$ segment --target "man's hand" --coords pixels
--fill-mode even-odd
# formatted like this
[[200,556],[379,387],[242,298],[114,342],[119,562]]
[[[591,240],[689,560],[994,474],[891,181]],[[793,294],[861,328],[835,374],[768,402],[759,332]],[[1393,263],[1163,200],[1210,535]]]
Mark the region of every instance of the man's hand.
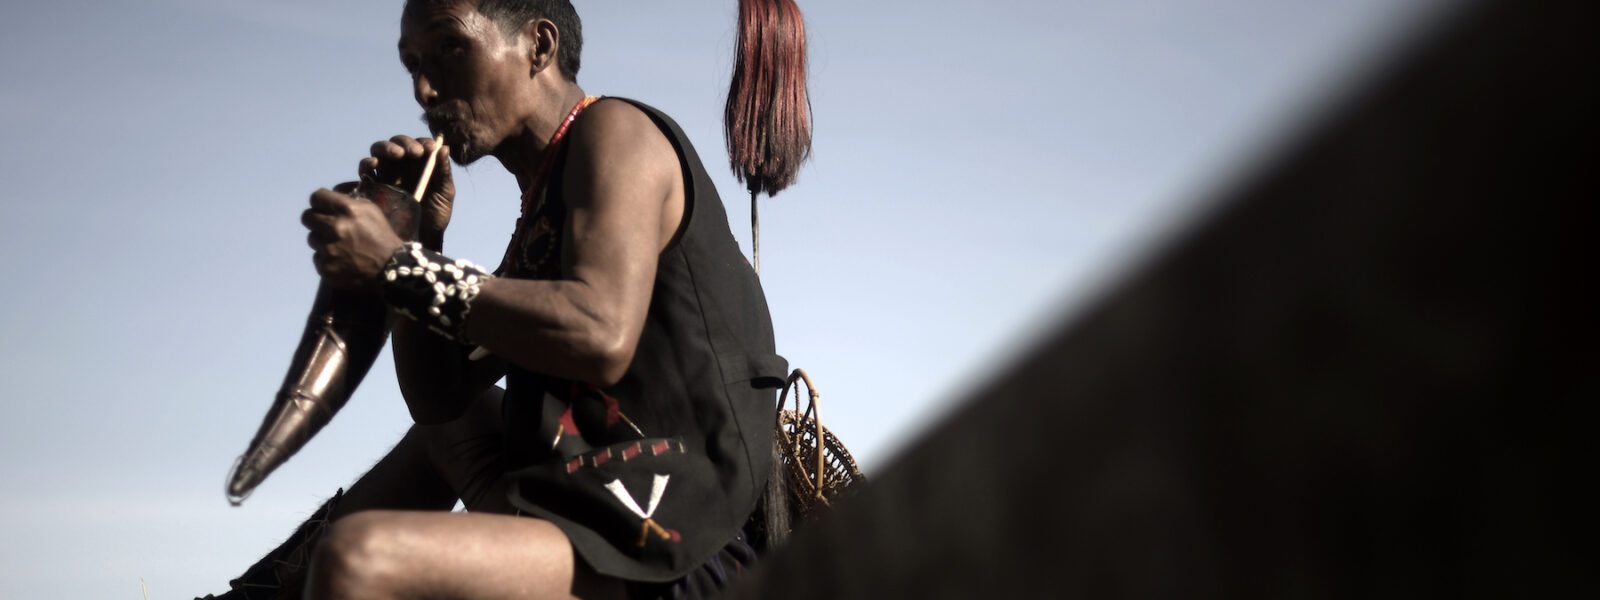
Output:
[[404,242],[393,231],[379,208],[371,202],[329,189],[319,189],[310,196],[310,207],[302,215],[302,223],[309,230],[308,243],[314,251],[313,262],[319,274],[335,286],[354,289],[369,289],[376,286],[383,267]]
[[[415,189],[428,156],[433,150],[436,140],[429,138],[416,139],[403,135],[396,135],[392,139],[375,142],[370,149],[372,155],[359,161],[358,170],[360,175],[373,177],[379,182],[394,185],[409,192]],[[422,217],[420,223],[419,240],[427,246],[437,248],[450,221],[455,191],[449,160],[450,147],[446,146],[440,150],[435,167],[422,200]]]

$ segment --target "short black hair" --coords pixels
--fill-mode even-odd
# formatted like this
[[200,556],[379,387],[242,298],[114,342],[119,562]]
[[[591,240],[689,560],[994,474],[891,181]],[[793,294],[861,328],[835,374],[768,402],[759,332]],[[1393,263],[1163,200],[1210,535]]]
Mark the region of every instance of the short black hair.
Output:
[[[481,14],[497,23],[505,35],[514,36],[530,21],[541,18],[550,20],[559,30],[558,55],[558,70],[570,81],[575,82],[581,63],[582,35],[581,21],[569,0],[477,0],[476,7]],[[435,5],[443,3],[468,0],[408,0],[406,5],[407,11],[414,5]]]

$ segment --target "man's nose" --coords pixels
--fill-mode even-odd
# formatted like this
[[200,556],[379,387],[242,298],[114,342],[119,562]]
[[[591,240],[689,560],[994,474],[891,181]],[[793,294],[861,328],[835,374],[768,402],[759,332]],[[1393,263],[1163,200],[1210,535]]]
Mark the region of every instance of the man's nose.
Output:
[[414,98],[419,105],[425,108],[430,107],[436,102],[438,95],[426,74],[422,73],[418,73],[414,78],[413,85]]

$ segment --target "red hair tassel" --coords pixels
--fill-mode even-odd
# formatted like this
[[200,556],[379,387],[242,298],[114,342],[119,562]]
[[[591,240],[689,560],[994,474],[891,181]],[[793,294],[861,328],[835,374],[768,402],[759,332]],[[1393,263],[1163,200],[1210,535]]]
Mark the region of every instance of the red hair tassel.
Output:
[[806,86],[805,26],[799,9],[793,0],[739,0],[739,29],[735,62],[725,110],[725,138],[733,171],[753,195],[763,193],[771,196],[793,184],[800,166],[809,156],[811,141],[811,118]]

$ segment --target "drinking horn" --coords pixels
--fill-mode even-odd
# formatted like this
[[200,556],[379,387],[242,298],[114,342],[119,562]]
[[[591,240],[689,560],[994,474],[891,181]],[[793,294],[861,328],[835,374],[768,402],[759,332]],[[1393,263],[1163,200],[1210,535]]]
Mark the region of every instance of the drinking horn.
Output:
[[[238,505],[271,473],[289,459],[343,407],[375,361],[389,335],[387,308],[376,292],[338,289],[325,281],[320,284],[303,333],[279,392],[245,453],[234,463],[225,492],[231,504]],[[393,230],[407,242],[416,239],[421,207],[405,190],[364,177],[360,184],[346,183],[334,189],[370,200],[381,208]]]

